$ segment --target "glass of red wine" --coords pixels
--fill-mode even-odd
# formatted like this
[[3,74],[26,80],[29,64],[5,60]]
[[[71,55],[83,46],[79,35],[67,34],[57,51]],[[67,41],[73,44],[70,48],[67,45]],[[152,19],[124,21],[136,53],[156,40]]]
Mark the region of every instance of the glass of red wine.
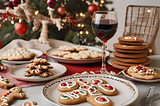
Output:
[[105,73],[109,74],[109,73],[106,68],[106,43],[109,39],[113,37],[117,29],[118,21],[117,17],[117,13],[113,11],[96,11],[93,13],[91,26],[94,33],[103,43],[102,50],[102,66],[100,70],[100,73]]

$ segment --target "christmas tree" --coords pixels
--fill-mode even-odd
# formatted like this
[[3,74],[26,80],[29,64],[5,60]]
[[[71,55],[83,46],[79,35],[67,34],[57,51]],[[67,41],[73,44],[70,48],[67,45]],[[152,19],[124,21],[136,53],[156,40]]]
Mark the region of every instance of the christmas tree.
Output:
[[[49,17],[47,7],[48,6],[47,2],[55,3],[54,10],[54,17],[63,19],[61,23],[64,29],[58,30],[57,26],[52,24],[48,25],[48,30],[49,32],[47,37],[70,42],[77,44],[81,44],[92,45],[98,44],[95,41],[95,36],[91,28],[91,19],[92,15],[96,8],[98,8],[98,10],[108,10],[108,9],[105,4],[111,4],[112,2],[113,1],[99,0],[37,0],[25,0],[21,0],[21,2],[28,2],[30,7],[35,10],[47,17]],[[41,28],[35,31],[32,30],[33,25],[33,21],[29,22],[26,22],[25,18],[24,20],[23,18],[23,22],[27,27],[27,32],[23,35],[18,35],[15,31],[15,25],[20,21],[18,20],[14,20],[14,22],[6,20],[2,20],[3,16],[0,17],[2,17],[0,23],[0,42],[2,43],[2,47],[4,46],[14,39],[22,39],[26,40],[35,39],[39,38],[40,34]],[[12,1],[20,1],[18,0],[1,0],[0,3],[0,9],[4,9],[5,8],[9,5],[10,5],[12,9],[13,7]]]

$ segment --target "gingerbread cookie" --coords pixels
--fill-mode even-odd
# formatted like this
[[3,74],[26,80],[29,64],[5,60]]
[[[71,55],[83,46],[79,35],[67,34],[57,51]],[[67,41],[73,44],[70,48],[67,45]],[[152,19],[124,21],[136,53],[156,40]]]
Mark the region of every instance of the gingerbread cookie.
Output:
[[[96,78],[94,80],[93,78],[90,82],[83,80],[85,79],[74,79],[74,81],[78,83],[80,87],[78,88],[80,89],[70,90],[72,91],[67,91],[61,94],[60,95],[58,99],[59,102],[63,104],[70,105],[72,105],[84,102],[88,102],[93,105],[96,106],[112,106],[112,102],[111,99],[109,99],[106,95],[117,95],[118,94],[118,90],[114,87],[108,84],[107,83],[104,79]],[[107,94],[105,95],[103,94]]]
[[6,89],[16,86],[14,84],[10,83],[7,79],[0,76],[0,88]]
[[100,96],[91,96],[87,98],[87,101],[94,106],[112,106],[113,102],[112,104],[111,98],[110,100],[107,96],[103,95],[98,95]]
[[49,65],[48,61],[46,59],[40,58],[35,57],[33,60],[30,60],[30,63],[34,63],[35,65],[40,64]]
[[[26,68],[35,69],[33,68],[40,69],[46,69],[44,70],[52,69],[54,67],[44,64],[46,65],[41,64],[37,65],[36,63],[36,65],[33,63],[26,65]],[[48,62],[48,64],[49,64],[49,63]]]
[[127,74],[133,77],[143,79],[149,80],[153,79],[160,78],[160,70],[158,69],[154,69],[153,67],[149,67],[142,65],[135,65],[137,66],[132,66],[127,69],[126,72]]
[[27,65],[26,64],[26,68],[30,68],[24,71],[26,72],[22,75],[26,77],[35,76],[39,76],[44,77],[53,76],[54,74],[48,70],[53,68],[54,67],[50,66],[50,62],[49,64],[48,61],[45,59],[39,58],[35,58],[29,62],[31,62],[31,63]]
[[36,106],[37,104],[37,102],[31,101],[27,101],[25,102],[21,105],[19,106]]
[[71,81],[69,82],[64,82],[59,84],[57,88],[59,91],[64,92],[71,91],[77,89],[79,86],[77,82],[75,81]]
[[0,106],[9,106],[14,100],[15,99],[23,99],[27,96],[26,95],[25,93],[22,93],[22,88],[20,87],[15,87],[13,88],[12,88],[8,90],[3,90],[0,95],[0,99],[1,97],[0,102]]
[[9,49],[9,50],[2,53],[1,56],[2,60],[14,61],[17,60],[27,60],[32,59],[35,55],[36,54],[30,51],[25,48],[19,47],[20,48],[15,48]]

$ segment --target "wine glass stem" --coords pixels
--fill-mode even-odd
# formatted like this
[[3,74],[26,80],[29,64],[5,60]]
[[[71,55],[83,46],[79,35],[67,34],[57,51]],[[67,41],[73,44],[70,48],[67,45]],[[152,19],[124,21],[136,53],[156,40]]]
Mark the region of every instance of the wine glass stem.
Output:
[[106,68],[106,46],[104,41],[102,48],[102,66],[100,72],[103,73],[107,73],[108,72]]

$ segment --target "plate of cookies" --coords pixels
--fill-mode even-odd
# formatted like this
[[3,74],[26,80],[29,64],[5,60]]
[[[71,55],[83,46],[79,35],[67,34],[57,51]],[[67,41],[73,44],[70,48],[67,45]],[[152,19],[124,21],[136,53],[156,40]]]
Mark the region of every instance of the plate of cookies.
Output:
[[19,47],[17,48],[12,48],[6,51],[1,53],[1,56],[0,54],[2,61],[3,59],[3,62],[11,64],[20,64],[29,63],[29,61],[35,57],[38,57],[42,55],[43,53],[41,51],[33,49],[28,49],[23,47]]
[[[95,47],[89,46],[74,45],[72,46],[64,45],[66,46],[61,46],[57,48],[50,49],[47,51],[47,55],[54,59],[55,60],[59,62],[67,63],[76,64],[82,64],[91,63],[100,62],[102,60],[102,56],[101,49]],[[106,56],[107,58],[110,54],[107,50],[106,52]]]
[[42,91],[44,98],[51,103],[57,106],[65,106],[69,105],[84,106],[105,106],[124,106],[132,104],[137,98],[139,94],[138,88],[131,82],[127,80],[113,76],[106,75],[100,74],[80,74],[82,75],[67,76],[56,79],[52,81],[51,81],[45,85]]
[[25,81],[36,82],[52,80],[52,79],[62,76],[67,71],[66,67],[58,63],[49,62],[45,59],[41,58],[33,58],[35,59],[31,60],[29,64],[25,64],[17,66],[10,70],[10,74],[17,79]]
[[130,66],[130,67],[123,70],[122,73],[127,77],[134,80],[144,82],[159,82],[160,80],[160,69],[147,66],[143,65],[136,65],[134,66]]

